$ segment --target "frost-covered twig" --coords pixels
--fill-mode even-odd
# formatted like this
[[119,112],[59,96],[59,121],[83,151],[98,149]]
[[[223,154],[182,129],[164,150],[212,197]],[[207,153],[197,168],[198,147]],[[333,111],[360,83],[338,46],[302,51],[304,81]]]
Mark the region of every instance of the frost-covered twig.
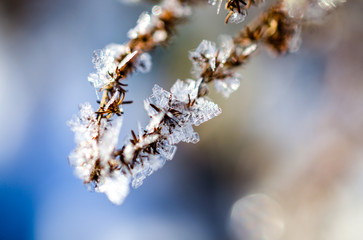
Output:
[[[119,81],[135,69],[147,69],[148,61],[143,59],[149,58],[144,52],[154,48],[156,42],[163,43],[168,37],[168,31],[164,29],[167,38],[153,38],[158,31],[157,24],[159,17],[143,14],[140,18],[137,26],[129,32],[131,40],[129,44],[121,46],[111,45],[97,55],[101,57],[101,63],[95,62],[98,70],[90,80],[94,83],[95,87],[100,87],[105,89],[99,109],[95,114],[89,103],[80,106],[80,115],[70,122],[70,126],[75,133],[75,138],[78,145],[69,158],[71,165],[75,167],[77,175],[86,183],[94,185],[96,191],[104,192],[113,203],[121,204],[128,193],[130,181],[134,188],[140,186],[146,177],[163,166],[166,161],[172,159],[176,150],[176,144],[182,141],[195,143],[199,141],[198,133],[194,132],[193,127],[213,118],[221,113],[221,109],[205,96],[208,94],[208,83],[214,82],[217,90],[227,97],[239,87],[239,76],[234,72],[235,68],[243,65],[259,46],[267,46],[275,55],[281,55],[295,49],[298,42],[301,23],[300,18],[295,18],[288,14],[287,7],[283,2],[272,7],[233,38],[229,36],[222,36],[219,49],[214,43],[203,40],[196,50],[189,53],[193,64],[192,72],[196,80],[176,81],[169,92],[156,85],[151,96],[144,103],[150,119],[149,124],[143,129],[139,128],[138,134],[132,131],[132,137],[121,149],[116,149],[122,118],[118,118],[110,124],[109,118],[114,114],[121,114],[119,107],[124,101],[125,94],[124,85]],[[153,7],[153,12],[178,12],[179,16],[186,16],[186,8],[175,10],[165,10],[170,2],[166,0],[162,9]],[[109,66],[116,67],[115,73],[110,73]],[[113,60],[121,53],[123,57],[118,59],[118,64]]]

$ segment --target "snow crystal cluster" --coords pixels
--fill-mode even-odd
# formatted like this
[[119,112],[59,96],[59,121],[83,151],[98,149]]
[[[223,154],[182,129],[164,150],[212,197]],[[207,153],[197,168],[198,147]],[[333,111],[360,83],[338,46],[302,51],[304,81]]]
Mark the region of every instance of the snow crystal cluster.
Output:
[[75,139],[77,146],[75,150],[70,154],[69,159],[70,165],[74,167],[75,171],[75,174],[87,184],[96,184],[95,191],[105,193],[111,201],[116,204],[121,204],[129,191],[129,177],[124,175],[119,171],[116,171],[111,168],[115,160],[113,156],[113,152],[117,144],[122,122],[122,118],[119,118],[111,123],[103,120],[99,125],[95,113],[92,107],[88,102],[80,106],[79,116],[76,116],[68,123],[75,135]]
[[140,186],[145,178],[163,166],[167,160],[171,160],[175,154],[177,148],[175,145],[180,142],[197,143],[200,136],[194,131],[193,127],[213,118],[221,113],[221,109],[214,103],[206,98],[198,97],[198,92],[202,84],[201,80],[189,80],[185,81],[177,80],[169,92],[155,84],[152,94],[145,102],[145,107],[151,120],[143,131],[140,127],[138,136],[134,136],[122,149],[122,164],[114,155],[122,122],[122,117],[110,122],[103,119],[99,123],[90,104],[86,103],[80,106],[79,116],[76,116],[68,123],[74,133],[77,147],[69,156],[69,162],[75,169],[75,174],[87,184],[95,184],[95,191],[105,193],[111,202],[121,205],[129,191],[130,181],[133,188]]
[[223,68],[227,60],[230,56],[235,47],[232,37],[227,35],[221,35],[221,43],[219,48],[217,48],[215,43],[205,40],[203,40],[195,50],[190,52],[189,57],[193,63],[192,72],[197,78],[203,77],[203,74],[208,70],[212,71],[212,75],[215,85],[217,91],[222,93],[224,97],[229,97],[230,94],[239,88],[240,84],[240,76],[236,73],[227,70]]
[[[132,169],[132,185],[135,189],[140,186],[145,178],[163,166],[167,160],[171,160],[175,154],[176,148],[175,144],[180,142],[195,143],[199,142],[199,135],[194,131],[193,126],[197,126],[204,122],[209,120],[220,114],[221,110],[216,104],[205,98],[198,98],[198,90],[202,81],[188,80],[184,82],[178,79],[169,92],[156,85],[154,86],[152,94],[145,102],[145,107],[151,119],[144,132],[139,130],[138,143],[133,142],[126,145],[124,149],[124,159],[127,163],[133,160],[137,162],[143,162]],[[153,145],[154,150],[150,151]]]
[[75,173],[78,177],[87,182],[97,159],[100,151],[96,138],[98,135],[98,129],[97,120],[91,105],[88,103],[80,105],[79,117],[75,117],[67,123],[75,134],[75,141],[77,144],[77,149],[70,154],[69,159],[70,163],[75,169]]
[[[131,52],[130,48],[126,45],[116,44],[109,44],[103,49],[95,50],[93,56],[92,61],[94,66],[97,71],[89,74],[88,81],[92,83],[95,88],[101,88],[106,86],[114,81],[116,77],[116,73],[117,69],[121,69],[131,60],[136,56],[138,52],[136,51]],[[138,58],[133,65],[136,71],[143,73],[149,72],[151,69],[151,56],[147,53],[142,53]],[[121,61],[119,59],[123,57]]]

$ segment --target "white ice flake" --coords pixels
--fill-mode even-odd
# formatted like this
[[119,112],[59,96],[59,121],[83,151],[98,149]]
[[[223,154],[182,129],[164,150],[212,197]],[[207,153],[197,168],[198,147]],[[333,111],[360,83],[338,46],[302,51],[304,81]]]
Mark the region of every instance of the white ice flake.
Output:
[[[239,81],[239,76],[223,68],[224,65],[227,61],[234,49],[240,54],[243,54],[245,50],[247,53],[251,53],[256,49],[256,45],[251,45],[251,48],[245,48],[241,49],[239,48],[235,49],[235,45],[231,36],[225,35],[220,36],[220,46],[218,50],[214,43],[204,40],[200,44],[196,50],[191,52],[189,56],[193,63],[192,73],[193,73],[198,77],[203,77],[202,74],[208,66],[204,65],[208,62],[210,69],[216,74],[213,77],[217,91],[222,93],[227,98],[233,91],[237,90],[240,84]],[[178,81],[177,84],[181,84]]]
[[[100,50],[95,50],[92,61],[97,72],[89,74],[88,81],[92,83],[95,88],[101,88],[110,83],[114,81],[114,79],[112,76],[115,72],[116,68],[124,65],[138,52],[135,52],[128,54],[130,50],[127,46],[123,45],[115,44],[111,44]],[[118,63],[117,58],[125,54],[127,54],[123,61],[120,63]]]
[[100,156],[101,161],[102,159],[102,164],[107,167],[107,162],[111,159],[113,151],[114,151],[118,142],[120,131],[122,124],[122,117],[119,117],[112,122],[105,131],[100,141],[99,140]]
[[177,147],[173,145],[170,145],[167,141],[163,140],[164,141],[158,141],[157,146],[158,154],[141,153],[136,161],[140,162],[140,159],[143,159],[143,164],[138,165],[132,169],[132,180],[131,184],[133,188],[137,188],[141,186],[145,178],[153,173],[163,167],[166,161],[172,159],[176,151]]
[[134,39],[140,36],[144,35],[148,33],[154,28],[161,23],[157,16],[153,15],[148,14],[150,13],[144,12],[139,16],[139,18],[137,21],[137,25],[133,28],[129,30],[127,34],[130,39]]
[[152,90],[152,94],[149,98],[149,102],[161,108],[167,108],[169,104],[169,102],[171,95],[170,93],[159,86],[155,84]]
[[247,15],[247,10],[243,9],[242,8],[240,13],[235,10],[234,11],[228,21],[228,22],[238,24],[244,21]]
[[198,133],[194,132],[194,130],[191,123],[184,123],[183,126],[176,126],[173,130],[171,134],[168,134],[167,139],[170,144],[175,145],[173,144],[178,144],[179,142],[194,143],[194,144],[198,142],[199,142],[199,137]]
[[[182,141],[195,143],[199,141],[199,137],[197,133],[195,133],[192,126],[194,125],[198,125],[216,116],[221,113],[220,108],[214,103],[204,98],[197,98],[198,90],[202,80],[195,81],[190,79],[185,82],[178,79],[171,89],[171,93],[168,92],[156,85],[153,89],[153,93],[146,103],[152,104],[159,108],[159,112],[161,110],[170,121],[163,124],[166,125],[162,130],[162,135],[166,135],[170,144],[176,144]],[[148,108],[149,115],[154,116],[161,113],[155,113],[152,109]]]
[[152,66],[151,55],[147,53],[144,53],[140,55],[135,64],[135,69],[137,72],[146,73],[150,71]]
[[240,85],[240,81],[239,77],[235,76],[233,76],[228,78],[222,79],[218,79],[214,81],[215,83],[215,87],[218,92],[222,93],[224,97],[228,98],[232,92],[236,91],[239,87]]
[[89,103],[85,103],[80,106],[79,116],[74,116],[72,120],[68,122],[68,124],[75,135],[75,140],[77,147],[69,156],[69,164],[75,168],[75,173],[78,177],[84,181],[87,181],[99,154],[99,150],[97,142],[94,138],[98,135],[97,120],[94,111]]
[[193,110],[190,118],[193,125],[198,126],[203,123],[217,116],[222,112],[218,105],[211,101],[206,99],[207,98],[198,98],[196,101],[195,106],[193,106]]
[[168,160],[172,160],[176,152],[177,148],[175,145],[172,145],[170,144],[166,141],[162,141],[160,142],[159,142],[157,150],[163,158],[167,159]]
[[220,45],[219,49],[218,60],[223,64],[225,63],[230,56],[231,53],[234,47],[234,45],[233,38],[229,35],[221,35],[220,38]]
[[197,98],[198,90],[199,87],[202,79],[200,79],[197,81],[190,79],[185,80],[187,81],[183,81],[178,79],[171,88],[171,93],[173,97],[179,101],[186,103],[190,100],[195,99]]
[[[128,193],[129,186],[129,180],[127,176],[122,175],[120,171],[110,169],[110,161],[113,161],[113,153],[117,144],[122,122],[122,118],[119,118],[112,122],[102,121],[99,125],[94,111],[89,103],[84,103],[80,108],[79,117],[76,116],[68,123],[75,135],[75,139],[77,146],[75,150],[70,154],[69,159],[70,164],[74,167],[76,175],[86,183],[94,184],[96,185],[95,190],[106,194],[112,203],[121,204]],[[96,182],[93,182],[92,175],[96,166],[100,173]]]
[[118,171],[115,171],[109,176],[104,179],[100,183],[95,189],[95,191],[105,193],[110,201],[115,204],[119,205],[122,204],[129,192],[129,184],[130,182],[129,177],[122,174]]
[[213,42],[205,40],[203,40],[195,50],[190,52],[189,54],[189,58],[191,59],[193,63],[193,67],[192,71],[195,76],[199,76],[201,73],[203,69],[203,63],[208,62],[213,72],[215,70],[216,64],[216,55],[217,51],[216,44]]
[[[211,71],[217,71],[219,66],[223,66],[227,60],[230,56],[235,46],[232,37],[227,35],[222,35],[220,38],[220,45],[218,49],[215,43],[205,40],[203,40],[195,50],[190,52],[189,57],[193,64],[192,72],[197,78],[201,77],[200,75],[205,71],[206,67],[210,67]],[[205,66],[207,62],[208,66]]]

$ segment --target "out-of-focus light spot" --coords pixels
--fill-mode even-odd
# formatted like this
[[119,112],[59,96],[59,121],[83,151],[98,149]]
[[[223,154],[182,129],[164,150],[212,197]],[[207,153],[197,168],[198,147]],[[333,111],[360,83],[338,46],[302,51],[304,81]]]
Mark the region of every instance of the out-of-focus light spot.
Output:
[[230,218],[231,229],[235,239],[252,240],[276,240],[280,239],[284,231],[284,223],[282,209],[276,201],[264,194],[252,194],[238,200],[232,207]]
[[155,5],[152,9],[152,11],[153,15],[157,16],[161,14],[162,10],[162,9],[159,5]]

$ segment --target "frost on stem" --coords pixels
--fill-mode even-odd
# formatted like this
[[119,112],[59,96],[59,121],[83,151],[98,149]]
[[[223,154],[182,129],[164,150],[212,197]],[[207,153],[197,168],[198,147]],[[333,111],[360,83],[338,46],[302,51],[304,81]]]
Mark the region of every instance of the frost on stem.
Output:
[[[92,60],[94,66],[97,71],[95,73],[91,73],[88,78],[88,81],[92,83],[95,88],[101,88],[109,84],[115,80],[116,75],[115,71],[124,67],[137,53],[137,50],[131,53],[129,48],[125,45],[115,44],[108,44],[104,49],[96,50],[94,52]],[[124,56],[123,60],[119,63],[118,59],[120,56]]]
[[217,48],[215,43],[205,40],[203,40],[195,50],[190,52],[189,57],[193,63],[192,72],[196,78],[203,78],[205,82],[215,81],[216,90],[221,93],[226,97],[229,97],[230,94],[238,89],[240,85],[240,77],[238,74],[228,70],[224,67],[226,62],[230,58],[231,54],[235,48],[234,42],[231,36],[223,35],[219,38],[221,43],[219,48]]
[[194,131],[193,126],[197,126],[204,122],[213,118],[221,113],[220,108],[214,103],[204,98],[198,98],[197,96],[201,81],[188,80],[184,82],[178,79],[169,92],[156,85],[154,86],[152,94],[145,102],[145,107],[150,117],[150,121],[145,130],[139,130],[139,136],[134,135],[132,140],[124,147],[123,154],[123,160],[130,167],[132,175],[132,185],[135,189],[140,186],[145,178],[163,166],[167,160],[171,160],[175,154],[176,148],[176,144],[180,142],[195,143],[199,142],[199,135]]
[[[121,70],[126,67],[129,62],[139,53],[136,51],[130,52],[130,48],[125,45],[115,44],[110,44],[103,49],[95,50],[93,56],[92,61],[96,70],[98,70],[94,73],[91,73],[88,78],[88,81],[92,83],[95,88],[102,88],[110,84],[115,81],[118,75],[117,72]],[[148,73],[151,69],[151,56],[147,53],[141,53],[133,65],[135,71],[143,73]],[[122,59],[120,62],[120,58]]]
[[[137,138],[133,133],[133,139],[120,150],[115,150],[121,125],[121,119],[110,121],[114,115],[122,116],[122,104],[132,103],[129,101],[124,101],[127,84],[122,82],[129,74],[135,71],[144,73],[151,70],[151,57],[147,52],[167,42],[175,32],[175,26],[184,18],[190,15],[191,10],[184,1],[172,0],[166,0],[154,6],[151,14],[142,13],[135,28],[131,29],[128,34],[130,41],[124,44],[111,44],[100,50],[94,52],[93,61],[96,71],[90,74],[88,78],[95,88],[103,91],[102,98],[99,102],[99,109],[95,112],[89,103],[81,105],[79,115],[69,122],[70,127],[75,133],[77,148],[69,155],[69,162],[75,169],[75,173],[87,184],[94,187],[95,191],[104,192],[113,203],[120,204],[128,193],[130,179],[133,178],[132,186],[136,187],[140,175],[148,175],[162,166],[166,159],[172,159],[177,147],[170,144],[162,134],[154,129],[146,134],[142,133]],[[145,156],[147,161],[143,162]]]
[[[287,11],[288,5],[278,4],[272,7],[254,22],[245,28],[235,37],[221,36],[221,43],[218,47],[215,43],[205,40],[189,55],[193,65],[192,72],[196,80],[189,79],[185,81],[177,80],[169,92],[155,84],[151,96],[143,102],[150,119],[149,124],[143,129],[139,128],[138,135],[132,131],[132,136],[121,149],[116,149],[119,134],[122,123],[122,118],[112,119],[114,115],[122,116],[122,105],[129,101],[124,101],[127,85],[120,81],[133,71],[146,72],[151,68],[151,57],[147,52],[170,39],[177,21],[190,14],[190,9],[182,3],[176,0],[165,0],[159,5],[154,6],[151,14],[143,13],[140,17],[136,27],[129,32],[130,41],[123,45],[111,44],[101,50],[95,51],[93,62],[97,71],[89,75],[89,80],[97,88],[103,89],[103,94],[99,109],[95,112],[89,103],[81,105],[79,115],[68,123],[75,134],[76,148],[69,156],[69,162],[75,169],[76,175],[98,192],[103,192],[114,204],[121,204],[128,193],[130,182],[133,188],[139,187],[146,177],[162,167],[166,161],[172,159],[177,149],[176,144],[183,142],[198,143],[199,135],[192,128],[221,114],[221,109],[214,103],[206,97],[208,91],[207,84],[214,81],[216,89],[227,97],[240,86],[240,77],[233,69],[244,64],[261,44],[269,48],[274,55],[280,55],[296,50],[300,42],[301,19],[291,17]],[[241,4],[247,9],[251,4],[256,4],[261,1],[253,0],[246,2],[228,0],[226,6],[230,12],[226,20],[233,20],[233,13],[242,11]],[[328,7],[343,0],[307,0]]]
[[113,203],[117,204],[121,204],[128,193],[129,189],[129,180],[127,176],[121,174],[117,169],[118,162],[115,158],[114,153],[117,144],[122,122],[122,118],[119,118],[112,123],[103,120],[99,125],[94,110],[88,102],[84,104],[80,105],[79,115],[74,117],[71,121],[67,122],[75,134],[75,139],[77,146],[75,150],[69,155],[69,164],[75,168],[75,174],[87,184],[93,185],[96,192],[104,192]]
[[79,115],[68,123],[74,133],[77,147],[69,156],[69,162],[75,169],[75,174],[87,184],[94,186],[95,191],[105,193],[112,203],[121,204],[129,191],[129,182],[135,188],[139,187],[145,178],[163,166],[167,160],[171,160],[175,154],[177,148],[175,145],[180,142],[197,143],[200,136],[194,131],[193,127],[213,118],[221,113],[220,109],[214,102],[202,97],[198,97],[201,81],[189,80],[185,81],[177,80],[169,92],[156,85],[153,89],[152,95],[145,101],[145,107],[151,120],[144,130],[140,128],[137,136],[133,131],[130,141],[123,146],[121,150],[116,150],[118,138],[122,123],[122,118],[118,118],[111,122],[104,119],[99,123],[94,111],[89,103],[81,105]]

